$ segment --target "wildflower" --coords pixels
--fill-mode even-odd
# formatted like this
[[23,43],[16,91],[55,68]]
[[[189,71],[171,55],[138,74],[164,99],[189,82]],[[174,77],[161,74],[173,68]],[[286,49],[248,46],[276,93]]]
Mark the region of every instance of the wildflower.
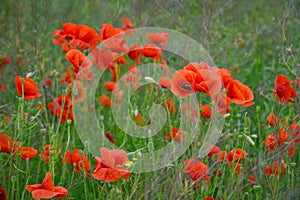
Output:
[[271,125],[269,126],[274,126],[277,125],[275,124],[280,125],[281,120],[280,119],[278,116],[276,116],[272,111],[268,116],[266,120],[267,123]]
[[92,64],[89,58],[85,56],[82,52],[76,49],[72,49],[66,53],[66,58],[73,66],[74,72],[76,73],[81,69],[89,69],[92,65]]
[[161,77],[158,82],[159,85],[163,88],[169,88],[167,89],[171,90],[172,80],[166,77]]
[[280,74],[276,76],[276,79],[274,83],[275,88],[273,92],[277,100],[284,103],[288,103],[289,102],[294,103],[295,101],[290,98],[296,98],[296,91],[292,88],[288,79],[286,76]]
[[92,171],[92,176],[97,180],[101,180],[107,182],[114,182],[122,178],[123,176],[126,181],[130,176],[131,172],[123,168],[122,167],[128,162],[128,158],[126,154],[127,153],[122,150],[116,149],[110,150],[106,148],[100,148],[101,157],[95,157],[95,162],[96,160],[97,164],[93,172]]
[[58,198],[62,198],[68,195],[68,190],[61,186],[54,186],[54,184],[52,180],[51,173],[48,172],[45,177],[42,183],[43,184],[26,185],[26,190],[28,190],[32,195],[32,196],[35,200],[46,199],[54,198],[54,197]]
[[2,134],[0,134],[0,152],[4,152],[5,153],[10,154],[14,152],[19,148],[21,144],[19,142],[15,142],[8,136],[4,133]]
[[182,97],[183,98],[185,98],[190,94],[194,93],[195,91],[192,85],[193,81],[194,83],[195,73],[189,70],[186,70],[182,69],[177,71],[173,74],[171,88],[173,94],[178,96],[178,95]]
[[134,27],[132,21],[128,18],[122,18],[123,27],[122,25],[121,30],[126,31],[126,35],[133,35],[134,33],[133,28],[134,30]]
[[209,171],[208,166],[204,164],[200,161],[196,159],[192,158],[184,161],[184,172],[188,174],[190,178],[194,181],[200,181],[204,180],[209,181],[210,179],[209,175]]
[[118,28],[115,28],[113,25],[109,24],[103,24],[103,25],[100,31],[100,41],[103,41],[116,35],[121,36],[119,35],[123,34],[123,30]]
[[53,102],[50,102],[47,104],[49,109],[50,109],[52,115],[55,115],[60,121],[60,123],[64,123],[67,119],[73,120],[72,101],[70,95],[62,95],[57,98],[54,99]]
[[109,107],[108,108],[112,106],[112,103],[110,97],[106,96],[107,95],[103,95],[99,97],[98,98],[99,104],[105,107]]
[[273,134],[269,134],[271,135],[268,135],[266,139],[264,140],[264,144],[269,151],[270,152],[274,152],[275,150],[278,146],[278,141],[277,137]]
[[143,50],[140,52],[146,57],[150,57],[154,60],[159,60],[159,59],[162,55],[162,49],[157,46],[154,44],[145,44]]
[[114,82],[105,82],[105,87],[108,92],[111,92],[117,88],[117,84]]
[[62,163],[68,163],[74,165],[75,165],[74,171],[77,173],[83,168],[85,173],[86,177],[89,177],[87,173],[87,171],[91,170],[90,162],[89,161],[87,157],[85,156],[83,150],[81,156],[77,148],[70,152],[66,152],[66,153],[63,159],[62,158]]
[[201,113],[200,111],[201,116],[206,117],[204,118],[210,119],[212,115],[211,107],[208,105],[204,105],[200,104],[199,106],[201,109]]
[[265,175],[268,176],[269,176],[274,173],[275,176],[278,176],[280,174],[281,177],[284,174],[286,166],[284,162],[274,161],[272,164],[267,166],[265,170]]
[[62,46],[66,52],[71,49],[78,47],[83,50],[86,50],[90,48],[95,48],[98,44],[100,40],[99,36],[96,31],[89,27],[85,25],[79,25],[72,23],[63,23],[62,25],[63,29],[61,30],[56,30],[52,33],[54,37],[53,42]]
[[15,79],[15,84],[18,94],[18,96],[22,97],[24,92],[24,98],[25,100],[29,100],[37,98],[42,96],[43,95],[38,93],[38,88],[36,83],[30,78],[23,78],[23,82],[21,82],[21,76],[16,76]]
[[227,162],[230,163],[235,162],[239,162],[241,161],[246,157],[247,153],[247,152],[242,149],[238,148],[237,149],[230,151],[227,155]]
[[253,100],[254,98],[254,96],[250,88],[239,81],[235,79],[231,78],[226,86],[227,94],[228,98],[229,96],[230,101],[236,104],[240,104],[243,106],[250,106],[254,104]]
[[178,129],[179,128],[174,127],[173,129],[172,127],[172,133],[167,132],[166,135],[167,138],[171,140],[173,139],[174,141],[179,142],[184,140],[184,133],[183,131]]
[[18,152],[20,155],[21,159],[26,160],[28,159],[29,160],[33,159],[37,154],[38,152],[39,151],[31,147],[21,147],[18,151]]
[[210,149],[210,153],[209,151],[208,156],[210,156],[212,158],[214,155],[220,153],[218,152],[222,152],[221,151],[220,147],[219,147],[215,145]]
[[113,37],[112,37],[108,40],[106,40],[102,42],[102,45],[106,48],[113,52],[117,53],[128,52],[129,49],[126,44],[126,40],[125,38]]
[[140,60],[141,55],[143,50],[143,47],[139,47],[137,44],[133,44],[135,45],[132,45],[129,49],[128,53],[127,53],[130,59],[135,61],[135,62],[140,65],[143,63]]

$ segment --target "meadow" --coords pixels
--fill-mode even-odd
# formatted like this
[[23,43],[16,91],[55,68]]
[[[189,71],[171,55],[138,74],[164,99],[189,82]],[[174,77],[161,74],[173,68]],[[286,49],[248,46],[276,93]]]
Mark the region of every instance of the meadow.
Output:
[[0,6],[0,200],[31,199],[201,199],[209,200],[245,199],[300,199],[300,106],[300,46],[300,2],[291,0],[259,1],[211,0],[170,1],[156,0],[70,1],[2,0]]

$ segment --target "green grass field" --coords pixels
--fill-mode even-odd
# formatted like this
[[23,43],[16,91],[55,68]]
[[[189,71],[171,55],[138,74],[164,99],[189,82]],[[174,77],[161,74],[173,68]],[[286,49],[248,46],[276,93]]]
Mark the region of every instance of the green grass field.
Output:
[[121,0],[105,1],[71,1],[1,0],[0,8],[0,200],[61,198],[66,199],[212,199],[220,200],[234,199],[300,199],[300,109],[299,105],[300,99],[300,2],[295,0],[244,1],[220,0],[185,1],[141,0],[125,1]]

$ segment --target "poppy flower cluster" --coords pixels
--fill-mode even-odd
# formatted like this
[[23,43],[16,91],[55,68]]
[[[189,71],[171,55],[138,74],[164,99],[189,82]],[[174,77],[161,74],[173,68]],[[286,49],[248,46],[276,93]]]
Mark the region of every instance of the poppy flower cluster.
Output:
[[208,154],[214,161],[216,157],[217,158],[216,163],[221,163],[225,161],[226,161],[231,169],[234,169],[236,174],[240,174],[242,165],[241,161],[247,156],[247,152],[240,148],[234,149],[227,153],[226,151],[222,151],[218,146],[214,145]]
[[87,173],[91,168],[90,163],[88,159],[85,155],[83,151],[82,151],[81,156],[77,148],[70,152],[66,152],[66,153],[63,159],[62,158],[62,163],[68,163],[76,166],[75,167],[74,171],[77,173],[83,168],[87,178],[88,177],[89,177]]
[[[283,128],[279,128],[278,134],[273,134],[275,133],[270,134],[265,138],[264,143],[265,147],[267,148],[269,152],[273,152],[277,149],[281,148],[283,149],[287,149],[287,152],[289,156],[293,156],[296,150],[296,148],[295,144],[300,142],[299,137],[300,139],[300,126],[295,122],[294,122],[289,126],[289,130],[284,130]],[[287,146],[286,142],[288,142],[289,140],[289,144]]]
[[189,176],[193,181],[201,183],[204,179],[206,182],[210,181],[209,173],[209,169],[207,165],[206,165],[200,161],[194,158],[192,158],[184,161],[184,172],[188,174]]
[[38,152],[39,151],[31,147],[27,147],[21,146],[21,142],[17,142],[12,140],[10,137],[3,133],[4,134],[0,134],[0,152],[6,153],[8,154],[12,154],[13,156],[18,155],[19,155],[22,160],[30,160],[34,158],[37,154]]
[[[209,67],[206,63],[203,62],[199,63],[190,63],[183,68],[179,70],[174,73],[171,80],[169,80],[171,87],[172,92],[176,95],[186,98],[189,94],[193,94],[195,92],[202,92],[213,98],[216,102],[220,102],[222,97],[223,106],[219,103],[218,104],[219,113],[229,112],[228,106],[230,102],[244,106],[249,106],[254,104],[253,100],[254,96],[250,88],[242,83],[236,79],[231,77],[231,71],[225,69],[221,69],[213,67]],[[222,87],[226,89],[226,96],[220,97]],[[166,82],[166,80],[162,81],[162,82]],[[207,113],[205,116],[209,116]]]

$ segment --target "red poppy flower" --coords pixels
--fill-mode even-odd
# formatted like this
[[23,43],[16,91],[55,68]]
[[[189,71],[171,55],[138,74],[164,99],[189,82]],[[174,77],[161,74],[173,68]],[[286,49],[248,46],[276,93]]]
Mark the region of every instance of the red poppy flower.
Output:
[[58,198],[62,198],[66,196],[67,196],[68,192],[64,187],[58,186],[54,186],[54,184],[52,180],[51,173],[48,172],[45,177],[42,183],[43,184],[26,185],[26,190],[28,190],[32,195],[32,196],[35,200],[46,199],[54,198],[54,197]]
[[82,52],[76,49],[72,49],[66,53],[66,59],[73,65],[75,73],[76,73],[81,69],[89,69],[92,65],[92,64],[89,58],[85,56]]
[[118,34],[120,34],[120,36],[123,31],[122,29],[116,28],[110,24],[103,24],[103,25],[100,31],[100,41],[106,40],[107,39]]
[[22,89],[24,93],[24,98],[25,100],[29,100],[37,98],[42,96],[43,95],[38,93],[38,88],[36,83],[30,78],[23,78],[23,84],[21,81],[21,76],[16,76],[15,79],[15,84],[18,94],[18,96],[22,97]]
[[216,200],[212,197],[208,196],[203,199],[205,200]]
[[221,68],[212,67],[211,70],[212,70],[218,73],[221,78],[222,78],[223,86],[223,87],[227,88],[226,87],[231,78],[231,73],[232,73],[231,71],[227,69]]
[[39,151],[35,149],[30,147],[21,147],[18,151],[18,152],[20,155],[21,159],[26,160],[28,159],[29,160],[33,159],[37,154],[38,152]]
[[97,66],[100,70],[104,70],[115,61],[116,56],[115,53],[107,51],[108,50],[104,49],[99,50],[98,48],[94,48],[94,49],[90,51],[90,55],[92,56],[93,65]]
[[231,151],[227,154],[227,158],[226,158],[228,163],[237,162],[239,162],[245,158],[247,154],[247,152],[242,149],[238,148],[236,149]]
[[174,95],[178,95],[182,97],[183,98],[185,98],[190,94],[194,93],[195,91],[193,87],[194,77],[195,79],[195,74],[194,72],[189,70],[182,69],[177,71],[173,74],[171,88],[172,92]]
[[81,156],[77,148],[70,152],[66,152],[66,153],[63,159],[62,158],[62,163],[67,163],[71,164],[75,166],[74,170],[77,174],[83,167],[86,177],[89,177],[87,173],[87,171],[91,170],[90,162],[89,162],[88,158],[84,155],[84,151],[83,150]]
[[196,69],[192,71],[196,71],[194,81],[194,89],[197,91],[206,93],[206,95],[211,96],[214,98],[216,95],[220,93],[222,87],[222,83],[220,78],[218,74],[215,72],[209,69],[198,69],[197,66],[200,66],[198,65],[197,64]]
[[120,55],[122,56],[117,57],[115,61],[116,63],[125,65],[126,63],[126,59],[124,55]]
[[11,153],[16,151],[20,146],[21,144],[18,142],[14,142],[10,137],[3,133],[4,134],[0,134],[0,152],[5,152],[3,153],[11,154]]
[[134,29],[133,31],[134,27],[132,21],[128,18],[122,18],[123,27],[122,25],[121,30],[126,31],[126,35],[133,35],[134,33]]
[[130,176],[131,172],[123,168],[122,167],[128,162],[128,158],[126,154],[127,153],[122,150],[116,149],[110,150],[106,148],[100,148],[101,157],[95,157],[95,161],[97,162],[97,165],[94,170],[92,174],[93,177],[97,180],[102,180],[106,182],[114,182],[122,178],[123,176],[126,181]]
[[274,83],[275,89],[273,92],[277,100],[284,103],[288,103],[289,102],[294,103],[295,101],[290,98],[296,98],[296,91],[292,88],[288,79],[286,76],[280,74],[276,76],[276,79]]
[[172,80],[166,77],[161,77],[158,82],[159,85],[163,88],[169,88],[167,89],[171,90],[172,84]]
[[72,101],[70,96],[68,95],[62,95],[52,101],[54,102],[50,102],[47,104],[49,109],[50,109],[52,115],[54,115],[59,119],[61,123],[63,123],[68,119],[73,120]]
[[271,165],[272,173],[274,173],[276,177],[277,176],[280,174],[281,177],[284,173],[286,168],[286,164],[284,162],[274,161]]
[[184,161],[184,172],[188,174],[190,178],[194,181],[200,181],[204,180],[209,181],[210,179],[209,174],[209,170],[208,166],[204,164],[200,161],[196,159],[192,158]]
[[289,133],[286,131],[285,131],[281,128],[279,129],[278,140],[279,144],[283,144],[287,141],[289,137]]
[[6,193],[4,189],[0,187],[0,200],[7,200]]
[[292,139],[289,147],[287,151],[289,157],[290,156],[291,157],[295,155],[296,149],[295,143]]
[[99,104],[105,107],[111,108],[110,107],[112,106],[112,102],[110,98],[111,97],[105,96],[107,95],[103,95],[99,97],[98,96],[98,100]]
[[209,153],[208,152],[208,156],[213,157],[214,155],[220,153],[218,152],[222,152],[221,151],[220,147],[219,147],[215,145],[211,148],[211,149]]
[[252,102],[254,98],[254,96],[250,88],[237,80],[232,78],[233,79],[230,79],[226,87],[227,93],[228,98],[229,96],[230,101],[236,104],[240,104],[243,106],[249,106],[254,104],[254,102]]
[[167,32],[163,32],[165,33],[151,33],[147,34],[147,36],[145,37],[147,37],[149,41],[156,43],[163,48],[167,46],[167,42],[166,42],[169,35]]
[[114,138],[113,138],[109,132],[104,132],[105,137],[112,143],[110,144],[115,144]]
[[117,88],[117,84],[114,82],[105,82],[105,87],[108,92],[111,92]]
[[102,45],[106,48],[113,52],[117,53],[128,52],[128,50],[129,50],[127,45],[126,44],[126,38],[112,37],[108,40],[106,40],[102,42]]
[[265,170],[265,174],[266,176],[270,176],[272,173],[272,167],[269,165],[268,165]]
[[216,163],[221,163],[225,161],[227,156],[227,152],[225,151],[221,151],[217,153],[217,158]]
[[95,48],[98,44],[100,40],[99,36],[95,30],[85,25],[79,25],[72,23],[63,23],[62,25],[63,29],[61,30],[55,30],[53,33],[54,38],[53,41],[56,44],[60,44],[66,51],[64,52],[66,52],[71,49],[78,47],[82,49],[83,50],[85,50],[89,48]]
[[270,152],[274,152],[275,150],[278,146],[278,139],[274,134],[270,134],[270,136],[269,134],[265,140],[264,139],[264,144],[269,151]]
[[277,125],[275,124],[280,125],[281,120],[280,119],[278,116],[276,116],[272,111],[268,116],[266,120],[266,122],[272,126],[273,126]]
[[173,139],[174,141],[179,142],[184,140],[184,133],[183,131],[178,129],[179,128],[174,127],[173,129],[172,127],[172,131],[171,133],[167,132],[166,135],[167,138],[171,140]]
[[200,104],[199,106],[201,109],[201,113],[200,111],[201,116],[205,117],[206,118],[210,119],[212,115],[211,107],[208,105],[204,105]]
[[145,44],[143,50],[142,49],[142,54],[146,57],[150,57],[154,60],[159,60],[159,59],[162,55],[162,49],[157,46],[158,45],[152,44]]
[[143,48],[144,47],[140,47],[136,44],[134,44],[134,45],[130,47],[128,53],[127,53],[130,59],[136,61],[137,64],[141,65],[143,63],[140,60],[140,55],[142,54]]

